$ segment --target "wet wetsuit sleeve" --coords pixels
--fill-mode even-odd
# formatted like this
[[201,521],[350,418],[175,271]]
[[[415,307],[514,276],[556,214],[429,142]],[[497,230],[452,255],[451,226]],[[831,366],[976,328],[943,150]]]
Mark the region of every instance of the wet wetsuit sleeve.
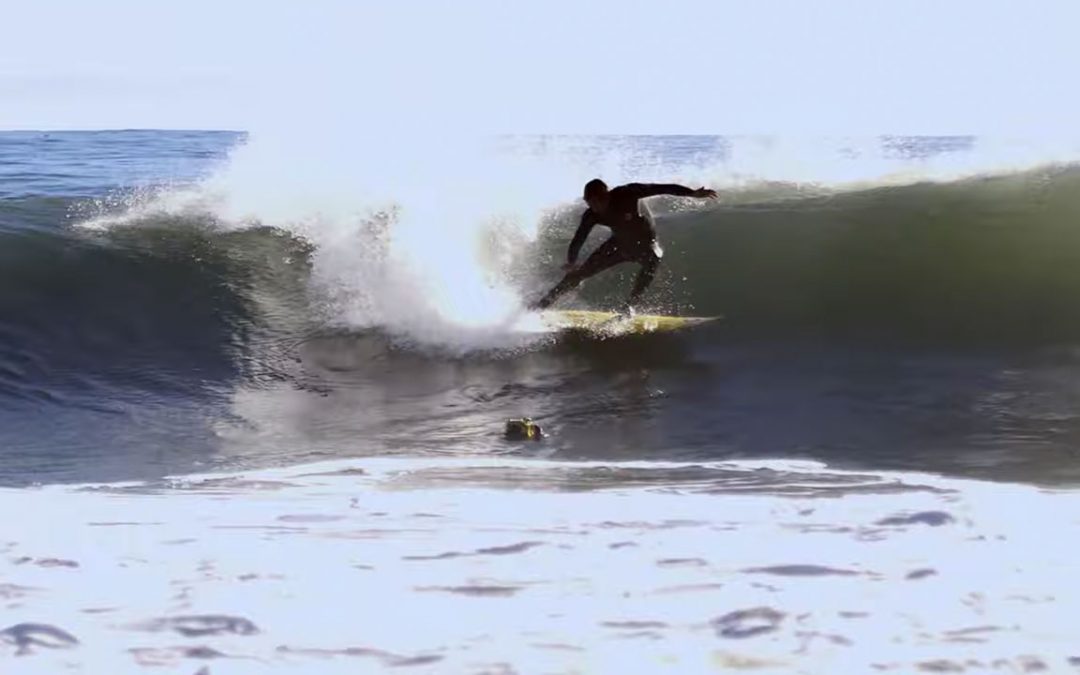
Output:
[[579,253],[596,222],[591,210],[587,209],[582,215],[580,223],[569,247],[567,259],[568,263],[573,264],[576,262]]
[[686,196],[693,196],[695,190],[688,187],[676,184],[667,184],[633,183],[625,186],[633,195],[635,199],[641,199],[661,195]]

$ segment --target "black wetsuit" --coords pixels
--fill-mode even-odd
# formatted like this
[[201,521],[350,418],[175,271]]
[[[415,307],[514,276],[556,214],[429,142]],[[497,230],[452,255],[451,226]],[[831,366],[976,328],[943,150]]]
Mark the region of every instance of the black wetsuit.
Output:
[[578,228],[569,246],[567,263],[574,264],[580,250],[595,225],[604,225],[612,230],[612,236],[592,253],[581,266],[569,272],[536,306],[542,308],[548,307],[560,296],[579,285],[584,280],[615,265],[625,262],[636,262],[643,266],[635,282],[629,302],[636,300],[651,283],[659,266],[662,252],[656,240],[655,232],[648,220],[639,213],[639,199],[660,195],[693,196],[695,191],[687,187],[674,184],[648,184],[632,183],[611,189],[608,194],[608,206],[602,215],[587,209],[583,214]]

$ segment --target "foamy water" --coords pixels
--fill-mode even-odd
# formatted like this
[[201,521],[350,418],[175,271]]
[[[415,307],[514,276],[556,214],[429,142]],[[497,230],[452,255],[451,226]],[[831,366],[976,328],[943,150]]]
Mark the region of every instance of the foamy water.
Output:
[[1080,607],[1073,545],[1080,523],[1077,496],[1015,485],[991,485],[914,475],[833,472],[807,463],[637,464],[610,466],[506,460],[428,461],[373,460],[316,465],[248,474],[189,477],[150,485],[76,486],[0,492],[6,521],[2,559],[5,672],[169,673],[374,672],[397,667],[413,672],[716,672],[732,669],[759,672],[1065,672],[1080,661],[1073,618]]

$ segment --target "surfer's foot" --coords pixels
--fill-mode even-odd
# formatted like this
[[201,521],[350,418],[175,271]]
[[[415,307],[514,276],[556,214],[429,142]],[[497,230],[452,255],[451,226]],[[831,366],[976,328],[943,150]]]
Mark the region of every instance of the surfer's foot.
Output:
[[615,308],[616,313],[629,318],[634,316],[636,312],[630,301],[627,301]]

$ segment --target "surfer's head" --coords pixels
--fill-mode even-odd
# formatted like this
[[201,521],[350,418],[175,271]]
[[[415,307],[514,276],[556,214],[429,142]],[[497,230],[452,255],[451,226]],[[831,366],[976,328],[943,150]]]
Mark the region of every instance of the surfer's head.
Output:
[[583,197],[590,209],[601,214],[606,210],[609,199],[608,187],[603,181],[597,178],[589,181],[584,188]]

